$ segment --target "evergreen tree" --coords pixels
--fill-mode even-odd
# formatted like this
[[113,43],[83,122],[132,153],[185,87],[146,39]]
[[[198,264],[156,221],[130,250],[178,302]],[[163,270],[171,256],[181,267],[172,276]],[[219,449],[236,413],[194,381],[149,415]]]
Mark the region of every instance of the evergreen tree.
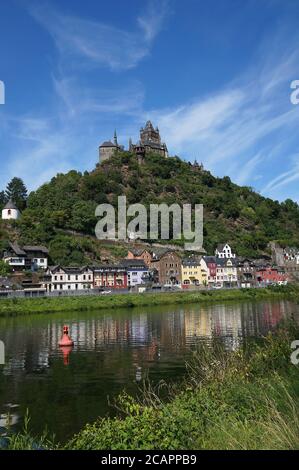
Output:
[[22,179],[20,178],[14,177],[8,184],[6,188],[5,195],[8,201],[10,199],[15,203],[19,210],[21,210],[25,209],[26,205],[27,197],[27,189]]
[[1,208],[6,204],[7,200],[6,196],[4,191],[0,191],[0,208]]

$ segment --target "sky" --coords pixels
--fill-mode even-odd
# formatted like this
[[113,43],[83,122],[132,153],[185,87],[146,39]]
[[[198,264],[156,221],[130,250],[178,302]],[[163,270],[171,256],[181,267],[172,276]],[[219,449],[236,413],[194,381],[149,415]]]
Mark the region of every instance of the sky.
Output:
[[291,82],[299,79],[299,0],[120,0],[37,0],[0,0],[0,79],[5,85],[5,104],[0,105],[0,191],[13,176],[21,177],[31,191],[57,174],[74,169],[79,171],[92,170],[98,161],[98,147],[103,141],[112,139],[116,128],[119,142],[127,148],[129,138],[138,141],[140,128],[149,119],[158,127],[170,153],[192,162],[196,159],[216,176],[228,175],[236,183],[252,187],[263,195],[282,201],[289,198],[299,201],[299,106],[291,103]]

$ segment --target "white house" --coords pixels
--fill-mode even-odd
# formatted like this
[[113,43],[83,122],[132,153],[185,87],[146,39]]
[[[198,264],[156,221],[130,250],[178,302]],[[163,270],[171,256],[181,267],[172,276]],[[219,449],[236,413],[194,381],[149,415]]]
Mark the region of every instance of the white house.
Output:
[[223,287],[224,286],[231,287],[237,285],[238,278],[237,277],[237,267],[236,263],[234,259],[229,259],[218,258],[216,261],[216,284]]
[[146,265],[143,260],[137,259],[126,259],[121,261],[121,265],[126,268],[127,272],[127,283],[128,287],[133,287],[139,285],[145,284],[146,280],[148,279],[149,273],[149,269]]
[[216,249],[215,252],[215,256],[219,258],[227,258],[227,259],[236,257],[236,254],[232,253],[232,250],[229,244],[227,243],[225,244],[219,244]]
[[20,213],[20,212],[12,200],[9,200],[2,210],[2,219],[5,220],[15,220],[19,218],[21,214]]
[[46,287],[48,291],[57,291],[80,290],[85,290],[93,288],[93,269],[88,266],[80,267],[64,267],[57,265],[59,266],[49,267],[46,272]]
[[13,243],[9,242],[7,248],[4,252],[3,259],[6,263],[10,265],[13,271],[28,270],[34,271],[38,269],[47,269],[48,261],[48,249],[43,246],[26,246],[20,247],[17,243]]

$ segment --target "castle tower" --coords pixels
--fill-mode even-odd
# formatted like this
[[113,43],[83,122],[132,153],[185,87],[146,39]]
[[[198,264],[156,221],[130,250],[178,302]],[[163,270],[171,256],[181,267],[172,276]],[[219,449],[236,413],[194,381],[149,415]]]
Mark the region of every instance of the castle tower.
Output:
[[150,144],[151,143],[159,145],[161,145],[161,140],[159,130],[157,127],[155,130],[151,122],[152,121],[147,121],[145,128],[141,128],[140,133],[140,140],[142,145]]
[[4,207],[2,211],[2,219],[5,220],[17,220],[20,216],[21,215],[20,212],[16,206],[11,199],[10,199],[6,205]]

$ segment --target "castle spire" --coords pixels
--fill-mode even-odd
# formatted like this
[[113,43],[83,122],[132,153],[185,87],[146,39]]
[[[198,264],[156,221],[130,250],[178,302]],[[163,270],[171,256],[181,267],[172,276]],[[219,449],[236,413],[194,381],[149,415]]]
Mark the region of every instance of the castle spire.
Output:
[[118,146],[117,137],[116,129],[115,128],[114,135],[114,143],[117,147]]

